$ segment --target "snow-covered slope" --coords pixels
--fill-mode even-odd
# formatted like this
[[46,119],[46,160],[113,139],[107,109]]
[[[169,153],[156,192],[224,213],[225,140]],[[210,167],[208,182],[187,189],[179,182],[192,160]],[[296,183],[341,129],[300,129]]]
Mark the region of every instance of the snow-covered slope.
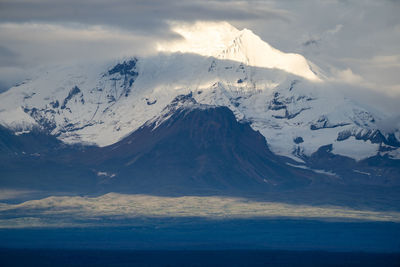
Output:
[[240,62],[249,66],[279,69],[305,78],[314,81],[321,81],[315,72],[311,69],[311,65],[302,55],[290,53],[284,53],[272,47],[267,43],[263,41],[249,29],[245,29],[240,31],[227,23],[209,23],[199,22],[193,25],[179,26],[173,27],[174,31],[182,36],[184,40],[165,44],[159,44],[159,50],[169,52],[193,53],[209,57],[212,57]]
[[102,146],[112,144],[137,129],[147,121],[159,116],[167,105],[178,95],[191,94],[198,103],[219,106],[226,106],[233,111],[237,119],[249,121],[253,129],[260,131],[266,138],[272,151],[278,154],[288,156],[300,161],[323,145],[332,144],[334,153],[351,157],[358,160],[383,152],[399,159],[400,131],[384,132],[377,126],[384,115],[374,113],[341,95],[332,84],[325,80],[318,70],[301,55],[284,53],[270,46],[249,30],[240,31],[225,23],[208,25],[196,24],[194,28],[182,27],[175,30],[185,38],[179,42],[160,45],[161,53],[153,57],[127,59],[118,63],[90,64],[55,67],[33,74],[31,79],[0,95],[0,124],[19,132],[40,126],[67,143],[92,143]]

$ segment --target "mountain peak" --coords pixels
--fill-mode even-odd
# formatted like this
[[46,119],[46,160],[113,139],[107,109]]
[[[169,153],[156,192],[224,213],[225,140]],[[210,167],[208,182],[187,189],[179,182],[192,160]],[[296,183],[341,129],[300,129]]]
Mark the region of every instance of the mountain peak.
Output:
[[320,79],[312,70],[307,60],[301,54],[286,53],[274,48],[258,36],[248,29],[239,30],[226,22],[214,23],[216,22],[198,22],[194,24],[173,25],[172,30],[183,37],[180,40],[159,45],[158,50],[164,52],[171,52],[192,53],[210,57],[241,62],[247,65],[257,67],[279,69],[313,81],[320,81]]

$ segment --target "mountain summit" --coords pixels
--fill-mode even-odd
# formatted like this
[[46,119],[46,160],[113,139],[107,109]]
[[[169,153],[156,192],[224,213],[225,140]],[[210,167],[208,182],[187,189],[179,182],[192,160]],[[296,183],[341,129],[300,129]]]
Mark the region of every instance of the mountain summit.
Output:
[[320,81],[320,78],[312,70],[308,61],[301,54],[285,53],[274,48],[264,41],[258,36],[248,29],[239,30],[226,22],[214,23],[210,23],[199,22],[193,25],[179,26],[174,27],[173,31],[182,36],[182,40],[162,45],[159,45],[159,51],[170,52],[192,53],[215,58],[240,62],[249,66],[267,68],[274,68],[282,70],[313,81]]

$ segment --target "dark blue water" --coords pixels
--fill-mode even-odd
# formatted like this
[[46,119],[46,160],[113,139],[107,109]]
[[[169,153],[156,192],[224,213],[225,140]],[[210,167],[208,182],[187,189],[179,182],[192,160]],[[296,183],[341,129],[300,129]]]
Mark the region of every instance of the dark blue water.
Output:
[[265,219],[223,220],[208,220],[191,218],[179,219],[175,218],[149,219],[128,220],[129,226],[107,227],[16,229],[0,229],[0,266],[400,266],[400,224],[392,223],[362,222],[327,222],[304,220],[269,220]]
[[130,226],[118,227],[55,228],[23,229],[0,229],[0,248],[63,249],[150,250],[238,250],[316,250],[344,252],[362,251],[367,252],[400,252],[400,224],[392,223],[366,222],[328,222],[301,220],[256,220],[252,219],[234,220],[209,220],[189,218],[182,219],[172,218],[164,218],[162,219],[140,219],[129,221]]
[[14,250],[3,250],[0,250],[0,262],[1,266],[399,266],[400,262],[400,254],[390,253],[325,252],[321,251],[296,251],[230,250],[208,251],[138,251],[116,250]]

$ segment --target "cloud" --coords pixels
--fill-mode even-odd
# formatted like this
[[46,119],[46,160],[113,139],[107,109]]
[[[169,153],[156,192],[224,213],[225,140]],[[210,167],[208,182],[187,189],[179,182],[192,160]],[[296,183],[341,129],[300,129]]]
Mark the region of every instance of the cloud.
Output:
[[[386,55],[379,54],[372,56],[367,56],[363,58],[353,58],[345,57],[340,59],[341,63],[347,66],[353,66],[352,69],[356,69],[365,82],[361,83],[366,87],[386,95],[391,98],[393,97],[400,101],[400,76],[397,74],[400,73],[400,55],[396,54]],[[400,111],[398,108],[397,113]]]
[[27,71],[25,69],[18,67],[1,67],[0,65],[0,93],[5,91],[16,84],[18,82],[26,79],[28,75]]
[[17,199],[23,197],[32,196],[32,194],[36,193],[36,191],[28,190],[23,190],[5,189],[0,189],[0,200],[8,200]]
[[9,67],[14,65],[17,63],[18,57],[17,53],[8,48],[4,46],[0,45],[0,67],[5,67],[5,66]]
[[339,32],[343,27],[343,25],[341,24],[337,24],[334,29],[327,30],[326,33],[332,35],[333,35]]
[[396,54],[398,55],[379,55],[375,56],[371,59],[369,63],[373,64],[375,67],[390,68],[396,68],[400,67],[400,55]]
[[[55,57],[54,61],[62,59],[80,58],[83,53],[89,57],[102,55],[108,57],[114,57],[119,53],[145,53],[151,50],[151,46],[152,38],[144,35],[130,34],[121,30],[102,26],[86,26],[78,24],[74,25],[36,24],[27,23],[21,24],[8,23],[4,24],[0,24],[0,35],[4,37],[3,46],[13,47],[14,51],[5,47],[3,50],[23,58],[30,63],[29,57],[36,58],[40,57],[45,63]],[[105,49],[108,49],[108,53],[103,53]],[[143,43],[147,45],[139,45]],[[0,57],[2,51],[0,49]]]
[[154,51],[154,46],[156,38],[146,35],[132,34],[120,29],[102,26],[89,26],[77,24],[72,25],[40,24],[25,23],[21,24],[11,23],[4,23],[0,25],[0,34],[2,41],[0,48],[0,92],[27,78],[30,69],[39,67],[43,65],[65,64],[82,61],[92,61],[112,59],[135,55],[145,55]]
[[213,1],[195,0],[189,1],[167,0],[138,0],[134,1],[122,0],[113,1],[97,0],[80,1],[76,0],[38,0],[34,1],[30,0],[3,0],[1,3],[0,16],[0,21],[17,23],[26,22],[63,23],[70,22],[74,22],[91,25],[109,25],[123,28],[127,30],[136,31],[143,33],[152,33],[156,32],[160,35],[168,31],[168,26],[165,22],[170,19],[186,21],[205,20],[241,20],[252,19],[267,16],[270,18],[284,18],[283,12],[269,8],[264,4],[259,8],[257,2],[237,1]]
[[383,120],[378,122],[378,126],[383,130],[390,133],[400,129],[400,115],[396,114],[398,115],[391,116]]
[[336,81],[353,84],[365,84],[365,82],[361,76],[353,73],[353,71],[349,68],[342,70],[337,69],[333,69],[331,70],[334,76],[333,80],[334,79]]
[[302,43],[305,46],[316,45],[320,45],[321,42],[328,42],[330,37],[338,33],[343,27],[343,25],[341,24],[339,24],[334,27],[336,28],[330,29],[328,30],[319,35],[320,36],[305,37],[307,40]]

